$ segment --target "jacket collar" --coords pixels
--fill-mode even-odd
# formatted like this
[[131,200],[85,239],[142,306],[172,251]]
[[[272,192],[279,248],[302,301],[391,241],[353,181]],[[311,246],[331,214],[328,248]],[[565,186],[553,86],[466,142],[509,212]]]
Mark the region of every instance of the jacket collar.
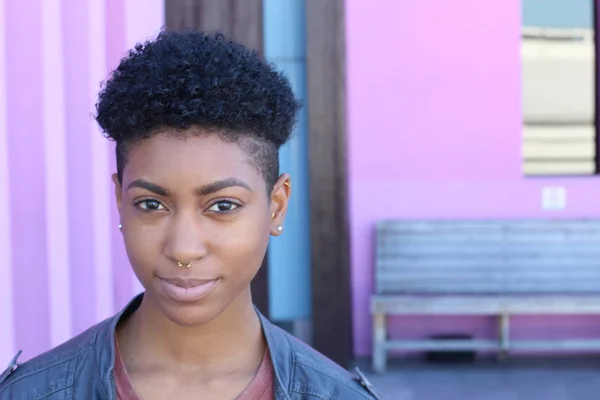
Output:
[[[101,381],[109,400],[115,400],[113,372],[115,360],[115,334],[117,325],[120,321],[133,313],[140,306],[143,296],[143,292],[133,298],[119,313],[101,323],[98,328],[95,339],[96,355],[96,361],[101,377]],[[256,310],[259,317],[274,369],[274,376],[275,396],[276,400],[291,400],[288,390],[290,386],[292,359],[292,349],[289,340],[281,329],[275,326]]]
[[143,296],[143,292],[133,298],[119,313],[101,323],[99,326],[95,340],[96,358],[97,365],[102,384],[107,393],[108,400],[116,400],[116,396],[115,385],[113,376],[113,372],[115,361],[115,338],[116,328],[119,321],[134,312],[140,306]]
[[277,400],[281,399],[289,400],[290,396],[288,390],[291,386],[291,367],[293,364],[292,359],[293,351],[289,340],[285,333],[279,328],[275,326],[269,321],[256,309],[256,311],[260,319],[272,362],[274,371],[275,379],[274,385],[277,387],[275,396]]

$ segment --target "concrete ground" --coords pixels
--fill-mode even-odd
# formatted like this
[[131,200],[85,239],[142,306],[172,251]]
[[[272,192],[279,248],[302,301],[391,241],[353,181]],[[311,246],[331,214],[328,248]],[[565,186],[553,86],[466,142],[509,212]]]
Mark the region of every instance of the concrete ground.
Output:
[[376,388],[390,400],[585,400],[600,399],[600,359],[594,360],[558,360],[538,359],[536,360],[510,360],[501,364],[491,361],[479,361],[469,365],[437,365],[414,362],[390,363],[390,368],[385,374],[377,375],[372,373],[368,362],[359,362],[358,365]]

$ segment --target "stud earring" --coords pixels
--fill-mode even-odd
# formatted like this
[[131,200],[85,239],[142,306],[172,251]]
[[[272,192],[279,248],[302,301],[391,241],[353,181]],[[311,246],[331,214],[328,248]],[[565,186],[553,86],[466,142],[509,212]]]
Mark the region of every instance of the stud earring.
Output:
[[277,228],[278,233],[279,232],[282,232],[283,230],[283,228],[280,224]]
[[272,219],[274,219],[276,215],[273,211],[272,215]]
[[119,230],[121,230],[122,232],[123,225],[121,224],[118,225]]

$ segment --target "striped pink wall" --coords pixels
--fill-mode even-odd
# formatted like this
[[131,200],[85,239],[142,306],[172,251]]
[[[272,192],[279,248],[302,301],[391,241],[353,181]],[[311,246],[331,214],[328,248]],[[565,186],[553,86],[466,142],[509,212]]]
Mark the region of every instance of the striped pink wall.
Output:
[[24,350],[23,358],[27,359],[61,343],[122,307],[141,287],[130,271],[117,226],[118,218],[114,204],[110,175],[114,169],[113,145],[102,137],[91,115],[100,84],[130,46],[157,33],[164,21],[163,0],[0,0],[0,365],[8,361],[19,348]]

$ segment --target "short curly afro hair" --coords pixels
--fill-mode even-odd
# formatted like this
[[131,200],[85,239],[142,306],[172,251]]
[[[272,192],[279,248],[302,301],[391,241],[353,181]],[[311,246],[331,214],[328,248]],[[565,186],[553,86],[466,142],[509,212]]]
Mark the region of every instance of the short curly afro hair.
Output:
[[296,123],[300,103],[295,97],[288,79],[261,58],[257,53],[217,33],[210,34],[188,29],[179,31],[161,31],[155,39],[135,46],[103,85],[96,108],[96,119],[105,135],[116,142],[117,172],[120,182],[127,159],[127,151],[130,146],[159,132],[170,129],[183,134],[190,128],[197,127],[218,133],[223,140],[243,143],[245,149],[264,178],[269,192],[279,176],[278,150],[290,137]]

